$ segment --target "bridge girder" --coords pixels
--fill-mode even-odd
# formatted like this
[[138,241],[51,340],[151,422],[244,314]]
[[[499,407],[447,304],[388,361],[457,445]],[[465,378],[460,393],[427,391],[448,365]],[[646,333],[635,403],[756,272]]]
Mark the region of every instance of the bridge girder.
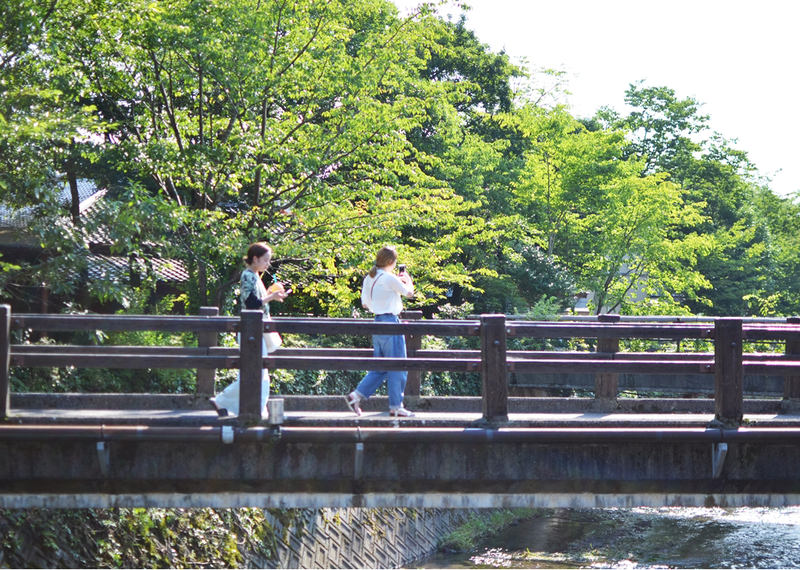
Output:
[[403,439],[402,430],[378,430],[365,433],[324,430],[325,434],[287,430],[283,432],[239,429],[229,443],[198,438],[181,440],[178,436],[141,435],[139,440],[78,438],[48,439],[0,439],[0,508],[52,507],[57,508],[143,506],[158,507],[413,507],[472,508],[491,507],[784,506],[800,504],[800,447],[794,431],[789,437],[732,438],[716,478],[713,457],[726,430],[683,430],[663,430],[616,432],[584,434],[553,430],[550,438],[531,430],[524,436],[500,430],[454,430]]

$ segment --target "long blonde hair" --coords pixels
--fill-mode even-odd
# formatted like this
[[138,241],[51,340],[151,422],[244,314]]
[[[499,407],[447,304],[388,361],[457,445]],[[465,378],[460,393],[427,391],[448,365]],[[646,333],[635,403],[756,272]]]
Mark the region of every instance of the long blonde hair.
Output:
[[396,262],[398,257],[396,250],[393,246],[385,246],[378,251],[373,267],[369,270],[369,276],[373,278],[376,276],[378,268],[387,266],[394,262]]

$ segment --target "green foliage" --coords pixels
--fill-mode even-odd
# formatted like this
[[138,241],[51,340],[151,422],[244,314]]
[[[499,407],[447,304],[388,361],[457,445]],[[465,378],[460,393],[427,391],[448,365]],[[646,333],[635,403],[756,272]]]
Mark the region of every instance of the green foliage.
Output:
[[[754,205],[760,219],[767,229],[769,240],[767,252],[772,265],[768,268],[770,279],[763,281],[763,286],[752,293],[758,301],[753,314],[788,315],[800,315],[800,279],[796,278],[800,270],[800,194],[785,198],[779,198],[765,186],[759,185],[754,196]],[[750,299],[743,297],[749,303]]]
[[[490,49],[460,20],[442,20],[429,3],[403,18],[388,0],[279,1],[101,0],[48,3],[12,0],[0,28],[0,191],[5,206],[38,206],[30,232],[45,254],[38,261],[0,265],[5,297],[26,285],[44,285],[79,309],[93,299],[133,306],[136,289],[156,283],[155,260],[181,260],[189,272],[185,310],[191,314],[208,304],[234,314],[242,254],[250,241],[270,241],[276,251],[271,278],[291,283],[294,293],[279,309],[289,314],[350,316],[358,305],[359,284],[379,246],[393,242],[416,280],[418,295],[409,307],[433,311],[443,303],[472,305],[477,312],[526,312],[542,300],[556,298],[559,311],[570,308],[577,292],[595,292],[595,310],[635,311],[641,297],[666,300],[656,308],[727,314],[781,314],[797,311],[798,234],[795,203],[775,198],[743,152],[717,134],[704,139],[708,117],[700,114],[700,103],[667,87],[633,83],[626,93],[628,116],[603,108],[591,119],[576,120],[565,103],[563,71],[531,70]],[[60,174],[98,179],[109,192],[88,218],[55,200]],[[97,252],[99,239],[130,264],[128,274],[88,279],[90,256]],[[302,386],[341,386],[325,376],[301,381]],[[280,380],[286,390],[294,390],[288,377]]]
[[[225,568],[234,568],[275,558],[276,544],[273,532],[262,509],[125,509],[62,510],[36,509],[0,511],[1,560],[10,567],[35,567],[156,568],[192,567],[197,565]],[[297,511],[287,510],[274,512],[289,522],[296,517]],[[35,548],[21,549],[23,542]]]
[[[259,238],[275,245],[278,258],[295,259],[296,266],[282,265],[282,274],[316,303],[315,310],[345,315],[354,297],[349,284],[381,242],[394,241],[409,216],[436,218],[443,227],[459,203],[449,190],[424,176],[408,157],[411,148],[396,131],[412,129],[419,121],[425,88],[417,85],[416,70],[423,65],[415,50],[429,42],[423,22],[398,20],[394,6],[381,0],[365,0],[321,6],[314,1],[261,3],[247,1],[203,5],[177,0],[155,10],[145,5],[130,19],[130,3],[105,2],[104,19],[112,22],[97,49],[108,55],[87,65],[106,79],[104,91],[95,93],[120,135],[117,167],[146,176],[177,210],[182,237],[173,254],[189,262],[199,303],[220,304],[241,267],[239,261],[246,244]],[[407,248],[423,250],[427,259],[437,244],[420,242]],[[140,109],[140,115],[128,116],[118,104]],[[84,48],[77,41],[68,47],[72,54]],[[120,54],[127,62],[125,69],[116,65]],[[207,34],[208,29],[225,30],[217,34]]]
[[522,520],[536,516],[542,513],[541,509],[519,508],[517,509],[506,509],[493,512],[487,516],[471,513],[467,521],[439,542],[438,549],[453,552],[470,551],[480,542]]
[[56,184],[54,173],[65,169],[76,157],[76,145],[88,140],[89,135],[100,131],[101,125],[96,116],[96,109],[86,102],[77,99],[71,89],[60,81],[58,75],[42,56],[47,50],[47,30],[52,26],[59,26],[61,11],[68,12],[75,1],[65,0],[57,4],[32,0],[10,0],[4,3],[0,25],[0,190],[4,197],[4,204],[24,206],[44,198],[53,190]]
[[634,109],[626,118],[606,109],[600,111],[597,117],[600,128],[607,127],[629,129],[632,143],[625,153],[643,162],[644,173],[660,173],[681,186],[683,201],[701,217],[688,224],[674,224],[670,238],[696,244],[693,251],[685,250],[679,265],[690,264],[702,278],[694,278],[684,290],[675,280],[665,290],[654,292],[662,298],[669,292],[685,297],[684,305],[692,312],[716,315],[769,315],[793,314],[798,306],[784,292],[788,286],[793,291],[796,276],[791,285],[783,277],[796,269],[797,249],[792,252],[775,244],[776,234],[794,243],[798,234],[795,227],[786,234],[778,228],[787,228],[785,222],[793,219],[791,200],[780,199],[767,189],[768,181],[760,180],[746,153],[718,134],[705,136],[707,117],[699,113],[700,104],[693,98],[679,99],[673,90],[666,87],[646,87],[639,81],[626,92],[626,102]]
[[[329,395],[346,394],[353,390],[362,379],[364,372],[360,371],[339,371],[305,370],[288,371],[284,370],[270,371],[271,389],[277,394]],[[323,335],[312,337],[297,335],[284,335],[284,347],[343,348],[372,348],[372,337],[343,335]]]
[[[70,367],[49,369],[44,368],[13,367],[11,371],[11,388],[13,392],[63,393],[194,393],[196,377],[194,370],[174,369],[101,369]],[[76,334],[66,340],[70,343],[133,346],[197,346],[196,335],[163,333],[150,331],[132,332],[111,332],[107,334],[97,331],[93,334]],[[182,302],[180,298],[167,297],[154,303],[150,302],[150,292],[146,290],[133,291],[130,306],[118,314],[169,314],[176,302]],[[56,339],[44,339],[36,342],[46,344],[54,344]],[[29,337],[22,341],[27,344],[33,343]]]
[[656,170],[669,171],[682,162],[691,159],[693,153],[702,148],[692,139],[693,135],[706,129],[707,116],[699,115],[700,103],[691,97],[680,100],[676,97],[675,91],[667,87],[643,87],[643,81],[638,81],[627,90],[625,100],[626,104],[634,109],[623,122],[635,137],[629,152],[644,160],[644,172],[652,172]]
[[642,166],[634,160],[623,160],[627,147],[622,132],[614,130],[590,130],[574,119],[562,108],[547,110],[529,107],[507,120],[516,122],[519,129],[536,142],[526,153],[526,164],[519,179],[514,185],[514,196],[519,209],[543,230],[547,252],[562,262],[582,290],[595,292],[595,310],[623,310],[632,302],[637,288],[654,295],[680,291],[695,298],[697,290],[708,283],[693,267],[698,253],[709,248],[704,237],[695,233],[677,234],[676,228],[689,228],[701,222],[702,218],[697,208],[684,202],[682,189],[667,180],[664,174],[641,175]]

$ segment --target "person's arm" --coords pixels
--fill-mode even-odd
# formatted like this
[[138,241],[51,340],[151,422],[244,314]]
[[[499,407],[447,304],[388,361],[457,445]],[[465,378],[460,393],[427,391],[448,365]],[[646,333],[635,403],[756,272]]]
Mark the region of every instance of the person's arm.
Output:
[[370,295],[370,291],[368,286],[368,282],[372,281],[369,277],[365,277],[362,283],[361,300],[363,309],[371,310],[372,301]]
[[243,271],[240,283],[241,293],[241,298],[245,309],[252,310],[262,309],[263,302],[257,293],[257,281],[258,277],[252,271],[246,270]]
[[414,285],[413,280],[409,273],[403,271],[398,277],[401,282],[409,289],[408,293],[405,296],[409,298],[413,298],[415,293]]
[[392,283],[392,288],[399,294],[408,298],[412,298],[414,295],[414,285],[411,277],[408,273],[404,272],[397,275],[392,275],[393,278]]
[[247,298],[246,298],[244,302],[245,308],[250,310],[254,310],[262,308],[263,304],[262,300],[258,298],[255,294],[255,292],[251,291]]
[[270,292],[268,292],[266,296],[263,300],[264,304],[269,302],[275,300],[283,302],[287,296],[291,293],[291,290],[280,289]]

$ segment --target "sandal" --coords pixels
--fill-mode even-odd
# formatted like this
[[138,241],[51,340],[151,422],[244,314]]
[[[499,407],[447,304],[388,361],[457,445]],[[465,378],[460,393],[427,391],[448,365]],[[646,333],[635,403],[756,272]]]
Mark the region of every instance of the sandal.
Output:
[[361,398],[354,392],[352,392],[344,397],[347,405],[350,410],[358,416],[361,416],[362,414],[360,407],[360,402]]
[[228,416],[228,412],[226,408],[223,408],[219,406],[216,402],[214,398],[209,398],[209,402],[218,414],[219,417],[226,417]]
[[415,415],[414,413],[408,410],[401,406],[401,407],[388,410],[391,417],[414,417]]

